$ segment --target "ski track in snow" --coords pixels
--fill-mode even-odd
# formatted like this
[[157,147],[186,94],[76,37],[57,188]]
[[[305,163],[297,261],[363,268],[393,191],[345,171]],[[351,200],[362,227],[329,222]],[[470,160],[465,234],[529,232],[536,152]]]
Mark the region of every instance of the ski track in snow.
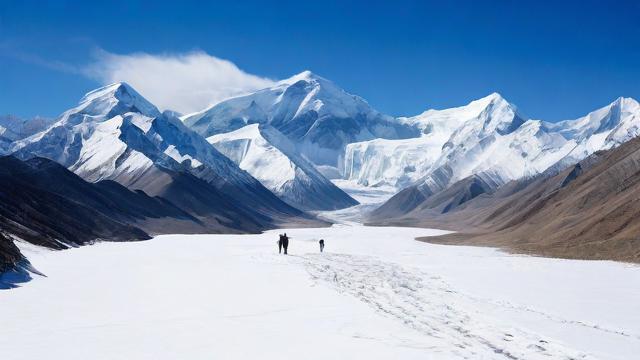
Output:
[[[489,325],[456,305],[460,301],[459,294],[438,276],[434,276],[417,269],[411,269],[392,263],[379,260],[374,257],[327,253],[299,256],[295,257],[307,270],[314,282],[326,285],[341,293],[352,296],[374,308],[377,312],[394,319],[435,341],[438,345],[427,347],[436,352],[448,352],[456,358],[473,359],[482,356],[500,359],[594,359],[587,354],[566,347],[546,337],[517,328],[499,328]],[[482,300],[467,298],[471,302]]]
[[640,335],[621,330],[607,328],[596,324],[591,324],[583,321],[566,319],[549,313],[526,306],[518,305],[505,301],[490,299],[479,298],[469,295],[461,293],[458,293],[459,295],[475,301],[481,301],[496,307],[510,309],[522,312],[527,312],[557,323],[560,325],[569,324],[587,328],[602,332],[640,340]]

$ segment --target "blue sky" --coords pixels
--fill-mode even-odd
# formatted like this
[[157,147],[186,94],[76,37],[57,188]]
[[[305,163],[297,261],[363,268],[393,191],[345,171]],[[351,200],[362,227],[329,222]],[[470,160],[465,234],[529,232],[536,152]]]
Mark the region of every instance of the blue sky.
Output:
[[[149,83],[141,85],[156,99],[165,99],[174,84],[182,92],[190,80],[169,71],[176,60],[182,64],[179,71],[189,71],[184,64],[198,63],[189,76],[200,73],[202,65],[215,64],[212,83],[216,84],[216,71],[224,71],[222,85],[242,90],[262,84],[260,79],[282,79],[306,69],[332,80],[350,92],[361,96],[380,111],[394,115],[414,115],[426,109],[458,106],[497,90],[529,116],[553,121],[578,117],[621,96],[640,98],[640,1],[604,1],[467,1],[436,2],[420,1],[338,1],[218,2],[180,1],[179,5],[157,1],[151,2],[1,1],[0,6],[0,113],[53,116],[76,104],[84,93],[117,76],[138,76],[137,84],[149,77]],[[241,71],[230,65],[215,65],[218,58],[232,61]],[[178,103],[181,108],[188,109],[198,105]],[[153,59],[157,67],[146,66]]]

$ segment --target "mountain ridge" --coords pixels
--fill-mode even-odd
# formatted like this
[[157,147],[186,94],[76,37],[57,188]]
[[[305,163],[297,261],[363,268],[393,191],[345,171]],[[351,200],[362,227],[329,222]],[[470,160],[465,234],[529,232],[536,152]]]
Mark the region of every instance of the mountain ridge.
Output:
[[[554,124],[538,120],[517,119],[517,112],[507,111],[516,121],[502,128],[494,125],[486,126],[490,116],[483,121],[482,114],[490,114],[484,110],[470,122],[466,122],[454,131],[442,148],[442,152],[427,168],[425,176],[416,180],[400,191],[397,197],[393,197],[379,209],[372,213],[373,218],[385,216],[402,216],[412,210],[400,204],[407,195],[400,196],[401,192],[414,193],[414,188],[426,198],[445,189],[455,183],[470,176],[482,174],[485,179],[490,178],[495,188],[514,180],[532,177],[554,167],[561,170],[582,160],[597,151],[610,149],[624,143],[640,134],[640,107],[634,99],[619,98],[612,103],[596,110],[583,117]],[[355,149],[359,144],[351,144]],[[413,149],[421,150],[420,146]],[[432,117],[434,112],[428,112]],[[494,131],[487,132],[487,128]]]
[[298,145],[298,150],[316,165],[330,165],[337,168],[341,152],[347,143],[359,140],[372,139],[376,137],[393,138],[405,138],[418,134],[415,129],[395,121],[393,117],[383,114],[372,108],[361,97],[348,93],[330,81],[309,72],[304,72],[279,82],[274,86],[241,96],[225,100],[202,111],[182,118],[186,125],[205,137],[238,129],[252,123],[265,123],[274,127]]
[[[67,111],[45,131],[14,143],[12,147],[13,154],[26,158],[34,155],[49,158],[63,165],[89,181],[114,180],[131,189],[144,191],[152,195],[166,195],[174,201],[182,202],[175,191],[185,192],[185,197],[190,190],[182,186],[174,186],[173,181],[190,184],[204,193],[210,194],[211,204],[207,205],[191,197],[203,215],[226,218],[231,215],[249,220],[249,222],[238,220],[238,224],[255,224],[246,229],[253,231],[269,228],[280,222],[320,223],[308,215],[280,200],[259,182],[218,151],[202,137],[185,127],[181,121],[170,113],[162,113],[126,83],[115,83],[95,90],[84,96],[78,106]],[[200,180],[187,179],[192,176]]]

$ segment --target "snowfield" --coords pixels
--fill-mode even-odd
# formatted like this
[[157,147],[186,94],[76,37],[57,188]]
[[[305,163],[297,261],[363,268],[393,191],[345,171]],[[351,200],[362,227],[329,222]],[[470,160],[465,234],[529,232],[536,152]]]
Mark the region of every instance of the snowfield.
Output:
[[[365,227],[346,222],[329,228],[285,230],[292,237],[289,256],[276,254],[277,230],[259,235],[165,235],[146,242],[106,243],[57,252],[21,245],[35,267],[46,274],[17,289],[0,292],[0,354],[2,359],[58,358],[63,359],[272,359],[464,359],[633,359],[640,351],[640,267],[612,262],[572,261],[508,255],[493,249],[431,245],[412,240],[417,236],[434,235],[443,231],[423,229]],[[317,239],[326,239],[326,253],[319,254]]]

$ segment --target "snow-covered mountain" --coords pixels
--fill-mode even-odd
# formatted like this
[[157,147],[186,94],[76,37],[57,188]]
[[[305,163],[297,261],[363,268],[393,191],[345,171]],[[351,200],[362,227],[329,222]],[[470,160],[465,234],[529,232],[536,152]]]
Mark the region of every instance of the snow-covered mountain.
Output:
[[346,92],[328,80],[306,71],[266,89],[226,100],[200,112],[179,118],[172,112],[161,112],[125,83],[113,84],[88,93],[78,106],[66,112],[45,130],[25,138],[7,138],[0,142],[10,153],[33,154],[55,160],[89,181],[114,180],[132,189],[141,189],[153,194],[173,180],[158,176],[158,172],[187,173],[227,193],[234,192],[234,200],[246,206],[255,202],[270,204],[278,212],[288,213],[292,210],[285,202],[306,209],[336,209],[354,204],[354,200],[337,188],[317,170],[337,169],[343,178],[367,186],[391,185],[399,190],[408,187],[425,198],[473,175],[485,188],[498,187],[512,180],[534,176],[552,167],[561,168],[574,164],[596,151],[612,148],[640,134],[640,105],[634,99],[622,98],[582,118],[554,123],[528,119],[512,104],[496,93],[457,108],[427,111],[417,116],[394,118],[377,112],[359,97]]
[[427,180],[444,186],[448,183],[482,171],[491,171],[501,178],[511,178],[537,172],[545,161],[554,161],[539,153],[541,148],[549,148],[549,144],[557,145],[564,141],[562,137],[549,136],[541,130],[540,123],[533,122],[523,126],[526,118],[519,113],[517,108],[496,93],[461,107],[443,110],[429,110],[417,116],[399,119],[402,123],[410,124],[420,129],[422,133],[420,137],[406,140],[375,140],[347,145],[343,173],[346,178],[358,181],[362,185],[388,184],[402,188],[418,180],[434,174],[433,178]]
[[350,144],[346,147],[343,171],[345,178],[354,180],[365,186],[388,184],[402,188],[419,180],[430,192],[439,190],[454,182],[479,173],[489,181],[497,184],[537,174],[556,164],[574,164],[596,151],[610,148],[639,135],[640,111],[636,100],[621,98],[607,106],[579,119],[553,123],[536,120],[529,120],[512,105],[499,95],[495,93],[462,107],[443,110],[429,110],[415,117],[398,119],[403,122],[418,127],[423,132],[419,138],[399,140],[375,140]]
[[415,184],[428,196],[472,175],[492,186],[499,186],[509,181],[538,174],[553,166],[561,167],[574,164],[595,151],[609,148],[637,135],[638,129],[633,120],[637,113],[637,102],[631,99],[622,99],[583,118],[554,124],[528,118],[499,94],[495,93],[460,107],[442,110],[429,110],[417,116],[394,118],[375,111],[361,98],[347,93],[331,82],[309,72],[303,72],[272,87],[221,102],[203,111],[183,117],[185,124],[201,134],[209,136],[235,131],[249,124],[267,124],[276,129],[295,145],[295,150],[323,171],[336,166],[341,177],[364,186],[373,187],[391,185],[399,190]]
[[429,110],[415,117],[404,117],[397,119],[401,122],[415,127],[420,130],[420,136],[414,138],[397,140],[379,139],[349,144],[346,148],[342,171],[345,178],[351,180],[355,180],[363,186],[391,185],[401,188],[414,182],[426,175],[436,164],[443,152],[445,146],[457,129],[466,124],[476,123],[481,126],[483,121],[480,116],[490,117],[494,114],[486,114],[487,107],[492,101],[500,99],[499,95],[493,93],[491,96],[475,101],[466,106],[443,110]]
[[93,182],[107,179],[116,180],[126,185],[134,184],[138,176],[154,166],[159,165],[174,169],[188,168],[195,169],[203,164],[221,177],[215,180],[241,184],[255,184],[255,180],[218,152],[204,139],[186,128],[178,118],[172,117],[169,113],[161,114],[158,109],[125,83],[116,83],[88,93],[81,101],[79,106],[67,111],[48,130],[17,142],[13,146],[12,151],[27,152],[52,159],[69,168],[84,178]]
[[[67,111],[45,131],[11,144],[11,151],[26,157],[33,155],[49,158],[63,165],[89,181],[114,180],[130,188],[143,190],[151,195],[164,195],[167,190],[176,188],[176,176],[191,176],[202,180],[217,190],[201,189],[201,192],[209,191],[218,192],[215,196],[217,204],[205,204],[204,215],[209,211],[218,211],[217,205],[223,208],[236,207],[247,210],[255,216],[264,218],[255,221],[267,220],[272,216],[297,216],[301,213],[280,200],[259,182],[218,151],[202,137],[189,129],[179,119],[169,112],[162,113],[126,83],[115,83],[88,93],[76,107]],[[195,202],[199,199],[188,200],[184,193],[182,198],[174,196],[181,201]],[[228,216],[242,217],[235,209]],[[239,222],[239,219],[226,219],[231,222]],[[233,194],[232,198],[224,194]]]
[[[392,198],[378,212],[390,217],[394,212],[405,213],[419,206],[432,196],[463,180],[473,177],[485,184],[485,190],[498,187],[510,181],[530,177],[551,169],[559,171],[582,160],[597,151],[613,148],[637,136],[640,132],[640,106],[636,100],[621,97],[611,104],[595,111],[582,118],[555,123],[548,123],[538,120],[524,120],[515,107],[497,95],[493,95],[457,109],[466,114],[478,114],[461,122],[442,146],[440,152],[435,146],[432,150],[438,154],[427,160],[422,157],[415,168],[425,172],[417,174],[415,183],[405,188]],[[393,172],[385,169],[388,181],[401,187],[403,173],[396,168]],[[366,153],[367,149],[361,150],[362,144],[351,144],[346,159],[358,159],[355,155]],[[416,142],[409,152],[417,153],[424,144],[420,139],[430,139],[428,133],[419,139],[411,139]],[[419,124],[437,124],[425,116],[428,112],[415,119],[406,120]],[[371,162],[361,162],[356,169],[371,168]],[[361,171],[361,177],[356,179],[362,182],[372,181],[366,177],[367,173]],[[397,158],[401,154],[388,152],[390,158]],[[407,198],[413,199],[411,206],[407,206]],[[373,179],[380,182],[386,179],[378,177]],[[359,174],[354,171],[345,174]]]
[[326,178],[308,161],[296,153],[295,145],[276,129],[268,125],[252,124],[231,132],[212,136],[206,139],[221,152],[257,179],[264,185],[282,199],[296,207],[307,210],[330,210],[343,208],[355,205],[358,203]]
[[[473,122],[467,122],[453,134],[443,149],[443,153],[435,164],[434,169],[424,180],[424,185],[436,190],[472,175],[481,174],[500,186],[509,181],[532,176],[543,172],[553,166],[565,167],[576,163],[597,151],[608,149],[619,145],[638,135],[640,122],[640,106],[635,100],[620,98],[611,104],[578,119],[553,124],[538,120],[523,120],[512,105],[500,97],[492,101],[483,113],[487,115],[481,129]],[[486,122],[498,124],[493,130]],[[451,174],[448,183],[441,181]]]
[[278,83],[274,86],[248,95],[228,99],[200,112],[182,117],[185,124],[205,137],[236,130],[248,124],[258,123],[271,125],[292,141],[300,152],[316,165],[338,166],[345,147],[349,143],[380,138],[393,139],[414,137],[419,134],[414,127],[398,122],[392,117],[380,113],[369,106],[362,98],[348,93],[331,82],[308,71],[306,71]]

